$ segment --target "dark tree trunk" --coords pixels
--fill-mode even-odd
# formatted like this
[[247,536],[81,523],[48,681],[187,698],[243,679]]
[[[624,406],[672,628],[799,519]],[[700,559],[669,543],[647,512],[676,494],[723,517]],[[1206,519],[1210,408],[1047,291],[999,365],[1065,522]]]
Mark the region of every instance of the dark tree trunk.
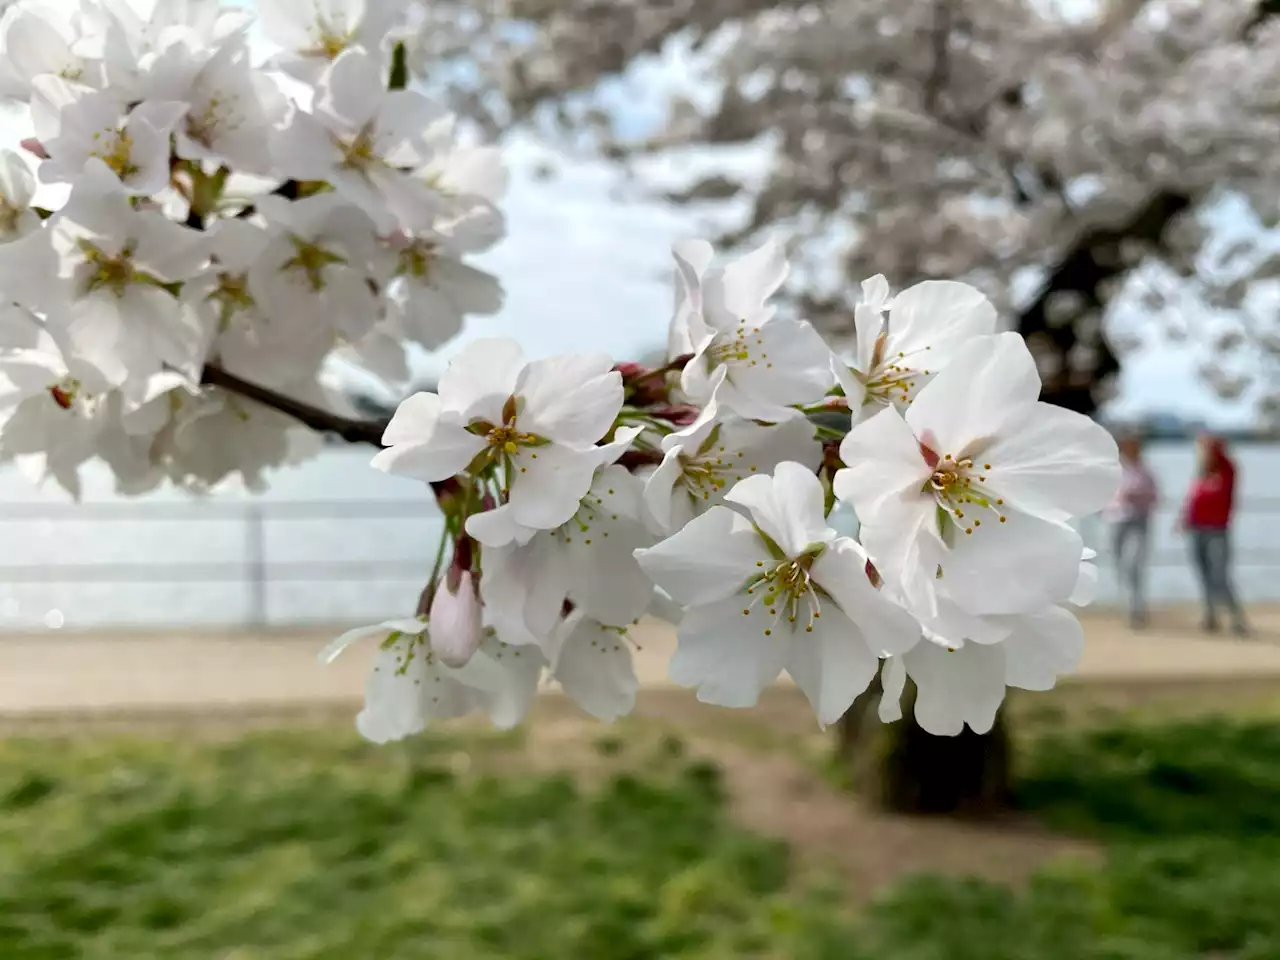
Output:
[[879,689],[860,698],[837,726],[837,755],[842,768],[848,771],[859,794],[883,809],[915,814],[950,814],[977,817],[993,816],[1007,809],[1011,795],[1011,748],[1003,710],[991,732],[980,736],[967,729],[957,737],[940,737],[927,733],[913,721],[910,702],[915,692],[910,681],[904,694],[904,719],[883,725],[876,714]]

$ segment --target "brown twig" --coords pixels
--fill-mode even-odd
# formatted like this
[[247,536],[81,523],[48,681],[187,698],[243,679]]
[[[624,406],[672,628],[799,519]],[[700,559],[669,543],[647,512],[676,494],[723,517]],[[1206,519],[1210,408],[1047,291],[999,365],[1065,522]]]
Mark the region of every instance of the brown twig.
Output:
[[213,364],[208,364],[203,368],[202,383],[234,393],[295,418],[303,424],[319,432],[335,435],[350,443],[362,443],[382,448],[382,436],[387,426],[387,421],[355,419],[332,413],[319,407],[294,399],[269,388],[252,383],[232,374]]

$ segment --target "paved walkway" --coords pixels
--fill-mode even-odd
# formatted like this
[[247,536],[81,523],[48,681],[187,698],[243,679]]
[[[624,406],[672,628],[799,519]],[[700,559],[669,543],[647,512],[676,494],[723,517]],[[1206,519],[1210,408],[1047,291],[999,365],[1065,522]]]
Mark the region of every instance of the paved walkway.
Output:
[[[154,710],[252,710],[353,703],[361,698],[373,641],[354,647],[328,667],[318,664],[315,654],[338,630],[308,630],[244,632],[78,633],[0,634],[0,716]],[[1254,638],[1206,637],[1194,630],[1194,612],[1166,611],[1142,635],[1130,632],[1114,617],[1098,613],[1084,617],[1088,640],[1080,672],[1081,680],[1127,682],[1280,677],[1280,608],[1254,610]],[[666,664],[675,643],[672,631],[662,623],[648,621],[634,632],[641,649],[636,662],[642,683],[652,686],[666,685]]]

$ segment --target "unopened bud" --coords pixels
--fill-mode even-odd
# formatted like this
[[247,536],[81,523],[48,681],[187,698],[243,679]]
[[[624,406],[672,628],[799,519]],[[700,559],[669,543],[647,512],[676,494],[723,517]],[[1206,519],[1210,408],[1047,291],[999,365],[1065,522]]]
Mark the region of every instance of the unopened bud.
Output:
[[620,373],[629,402],[644,407],[666,403],[669,396],[668,367],[650,368],[632,361],[621,361],[612,368]]
[[840,442],[832,440],[824,443],[823,448],[823,466],[828,470],[834,473],[845,466],[841,458],[840,451]]
[[26,138],[19,143],[24,149],[41,159],[50,159],[49,155],[43,146],[42,142],[36,138]]
[[430,484],[434,495],[442,511],[447,514],[459,503],[463,493],[463,488],[455,476],[441,481],[434,481]]
[[453,575],[440,585],[431,604],[428,626],[432,650],[446,666],[457,669],[466,665],[480,646],[483,636],[481,605],[470,570],[464,570],[457,577],[456,590],[452,583]]
[[687,426],[693,423],[701,413],[697,407],[686,404],[676,404],[663,406],[648,410],[647,413],[655,418],[665,420],[677,426]]
[[873,587],[880,588],[883,582],[877,570],[871,561],[867,560],[865,566],[865,571],[868,579]]

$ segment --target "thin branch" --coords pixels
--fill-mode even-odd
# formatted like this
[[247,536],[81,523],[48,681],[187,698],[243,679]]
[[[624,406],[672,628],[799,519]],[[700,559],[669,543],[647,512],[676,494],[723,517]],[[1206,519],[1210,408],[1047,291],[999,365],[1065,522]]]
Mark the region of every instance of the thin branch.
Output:
[[201,383],[234,393],[290,416],[316,431],[337,436],[349,443],[362,443],[381,448],[387,421],[355,419],[332,413],[319,407],[296,400],[271,389],[247,381],[230,373],[215,365],[204,366]]
[[951,30],[951,11],[950,0],[937,0],[934,9],[934,20],[931,35],[931,43],[933,60],[930,73],[924,84],[924,110],[930,114],[935,114],[939,97],[949,81],[949,45]]

